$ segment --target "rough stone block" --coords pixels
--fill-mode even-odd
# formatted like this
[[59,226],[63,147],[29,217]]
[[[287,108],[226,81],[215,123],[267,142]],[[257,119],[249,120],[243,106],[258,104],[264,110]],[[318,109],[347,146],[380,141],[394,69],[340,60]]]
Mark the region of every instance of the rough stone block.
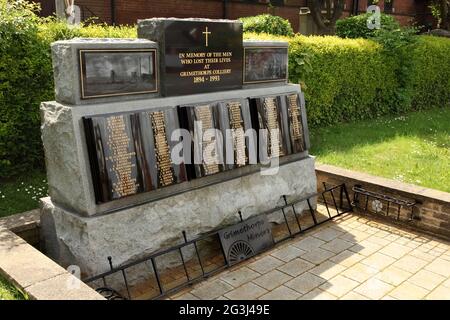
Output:
[[314,158],[311,157],[281,166],[277,175],[271,176],[262,176],[259,172],[221,183],[184,193],[117,212],[91,217],[82,217],[55,204],[48,198],[42,199],[41,232],[48,254],[63,265],[78,264],[86,274],[97,273],[108,269],[107,257],[112,256],[115,264],[121,264],[164,247],[177,243],[182,239],[182,231],[186,231],[190,239],[221,226],[238,222],[237,212],[241,211],[244,218],[275,208],[282,195],[299,196],[315,192],[316,184],[314,173]]
[[[101,204],[96,204],[95,199],[88,153],[82,118],[84,117],[121,112],[132,112],[138,110],[150,110],[160,108],[164,106],[177,106],[183,104],[223,101],[231,99],[242,99],[242,97],[296,93],[301,93],[298,85],[286,85],[267,88],[260,88],[241,90],[235,90],[213,93],[177,97],[146,99],[124,102],[102,103],[72,107],[55,102],[46,102],[41,105],[42,133],[49,187],[49,195],[55,204],[79,215],[90,216],[118,210],[170,196],[194,189],[246,175],[260,170],[258,165],[251,165],[183,183],[132,196]],[[309,168],[306,172],[300,171],[289,177],[278,174],[273,176],[275,182],[287,178],[299,187],[302,183],[303,178],[306,182],[316,180],[313,168]],[[307,157],[309,152],[304,152],[280,158],[281,168],[285,163]],[[271,178],[266,178],[262,185],[253,187],[265,189]],[[286,190],[286,195],[299,195],[299,193]],[[303,191],[316,192],[313,188]],[[305,138],[309,135],[305,126]],[[247,180],[246,184],[256,184],[256,182],[251,182]]]

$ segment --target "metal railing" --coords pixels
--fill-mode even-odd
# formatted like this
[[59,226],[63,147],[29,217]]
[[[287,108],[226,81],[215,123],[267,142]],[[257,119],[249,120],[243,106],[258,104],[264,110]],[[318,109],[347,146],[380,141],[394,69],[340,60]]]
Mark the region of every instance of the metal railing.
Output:
[[[119,266],[114,266],[111,257],[107,257],[110,270],[84,280],[84,282],[93,287],[106,298],[111,300],[124,299],[134,299],[127,274],[128,270],[142,263],[150,269],[150,278],[154,285],[147,285],[147,292],[151,289],[156,293],[146,298],[151,299],[157,299],[179,290],[184,287],[199,281],[230,266],[220,241],[218,241],[219,247],[214,249],[213,259],[207,260],[201,253],[199,242],[213,242],[218,240],[219,229],[192,240],[188,240],[185,232],[182,233],[183,243],[171,247],[167,249],[157,251],[147,256]],[[295,236],[345,213],[353,211],[348,193],[345,184],[327,188],[322,192],[308,195],[291,202],[287,202],[287,197],[283,196],[284,204],[259,215],[273,215],[281,212],[283,222],[275,225],[272,229],[282,229],[283,224],[287,232],[279,238],[274,237],[273,245]],[[158,265],[157,259],[167,255],[175,254],[179,256],[181,263],[178,267],[178,274],[182,274],[183,281],[175,281],[175,285],[170,287],[166,281],[168,277],[164,277],[160,274],[168,267]],[[319,214],[313,207],[313,199],[325,205],[326,215]],[[189,261],[183,250],[191,247],[191,254],[193,258]],[[296,208],[302,203],[306,203],[307,209],[300,213]],[[192,260],[197,260],[197,275],[193,275]],[[310,217],[311,225],[305,225],[301,222],[302,218],[306,220]],[[334,193],[339,191],[339,205],[337,204]],[[106,279],[110,276],[115,276],[115,280],[110,283]],[[238,212],[241,222],[244,221],[240,212]],[[327,200],[330,196],[332,200],[330,204]],[[290,213],[293,219],[288,219]],[[215,259],[215,264],[210,262]],[[121,288],[112,288],[116,286]]]
[[[400,220],[402,209],[407,213],[407,221],[411,221],[415,218],[414,211],[417,201],[413,200],[406,200],[396,197],[368,190],[359,185],[355,185],[352,189],[354,193],[352,205],[367,212],[371,212],[379,214],[382,214],[387,217],[395,215],[396,220]],[[371,207],[369,207],[369,202],[371,202]]]

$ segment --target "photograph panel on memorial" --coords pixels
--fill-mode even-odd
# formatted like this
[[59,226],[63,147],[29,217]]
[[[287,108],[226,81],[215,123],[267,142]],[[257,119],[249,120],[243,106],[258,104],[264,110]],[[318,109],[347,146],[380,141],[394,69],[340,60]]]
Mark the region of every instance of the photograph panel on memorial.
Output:
[[166,108],[158,110],[146,111],[139,113],[139,117],[143,149],[142,154],[150,171],[148,177],[150,179],[149,184],[153,187],[150,189],[156,189],[187,181],[187,175],[185,165],[186,162],[182,154],[180,158],[172,159],[172,151],[176,144],[181,143],[180,139],[176,137],[172,139],[173,132],[179,129],[179,122],[176,108]]
[[189,131],[192,138],[191,149],[191,160],[188,171],[189,179],[198,178],[215,174],[225,170],[223,148],[224,140],[221,132],[219,128],[219,117],[217,103],[206,103],[197,105],[183,106],[179,107],[180,126]]
[[288,43],[286,42],[264,44],[264,42],[245,41],[244,44],[244,63],[243,84],[251,84],[277,82],[287,83],[288,77]]
[[55,89],[55,100],[60,103],[66,103],[74,106],[108,102],[127,101],[145,98],[155,97],[159,95],[159,66],[158,61],[159,51],[157,43],[144,39],[96,38],[73,38],[75,39],[55,41],[51,44],[52,60]]
[[247,99],[235,99],[237,100],[224,101],[217,104],[217,109],[219,127],[221,131],[224,143],[223,144],[223,151],[226,169],[232,169],[241,167],[250,164],[255,164],[257,161],[257,139],[256,132],[252,128],[250,110]]
[[81,93],[81,99],[138,94],[153,93],[158,91],[157,73],[158,71],[156,53],[156,49],[117,49],[113,50],[109,49],[102,50],[90,49],[79,49],[80,69]]
[[168,18],[154,18],[138,21],[138,37],[148,39],[159,43],[161,52],[161,92],[163,96],[174,96],[237,89],[242,88],[243,44],[243,29],[242,22],[234,20],[216,20],[192,18],[188,19]]
[[253,126],[258,132],[258,152],[259,162],[266,162],[273,158],[280,157],[288,154],[287,143],[284,131],[283,120],[281,105],[282,102],[279,96],[268,96],[251,99],[250,103],[253,121]]
[[143,177],[147,170],[146,164],[137,154],[139,147],[137,127],[139,127],[139,119],[137,114],[113,114],[113,115],[89,117],[84,119],[86,137],[87,141],[96,201],[98,203],[106,202],[142,192],[150,186],[145,185]]

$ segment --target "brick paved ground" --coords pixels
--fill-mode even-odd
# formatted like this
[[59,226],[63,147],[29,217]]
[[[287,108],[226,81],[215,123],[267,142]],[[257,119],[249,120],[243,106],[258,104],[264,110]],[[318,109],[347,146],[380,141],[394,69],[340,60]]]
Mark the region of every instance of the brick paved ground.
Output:
[[223,272],[207,280],[172,295],[169,299],[446,299],[450,299],[450,243],[427,235],[409,231],[384,223],[376,222],[354,214],[348,214],[279,245],[273,249]]

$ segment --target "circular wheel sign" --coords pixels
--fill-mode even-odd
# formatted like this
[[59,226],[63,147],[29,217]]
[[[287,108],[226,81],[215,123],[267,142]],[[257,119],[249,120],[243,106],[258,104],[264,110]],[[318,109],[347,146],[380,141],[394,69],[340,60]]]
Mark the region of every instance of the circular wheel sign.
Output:
[[247,242],[240,240],[232,244],[229,250],[228,254],[230,263],[236,263],[246,259],[254,255],[254,252],[252,248]]

